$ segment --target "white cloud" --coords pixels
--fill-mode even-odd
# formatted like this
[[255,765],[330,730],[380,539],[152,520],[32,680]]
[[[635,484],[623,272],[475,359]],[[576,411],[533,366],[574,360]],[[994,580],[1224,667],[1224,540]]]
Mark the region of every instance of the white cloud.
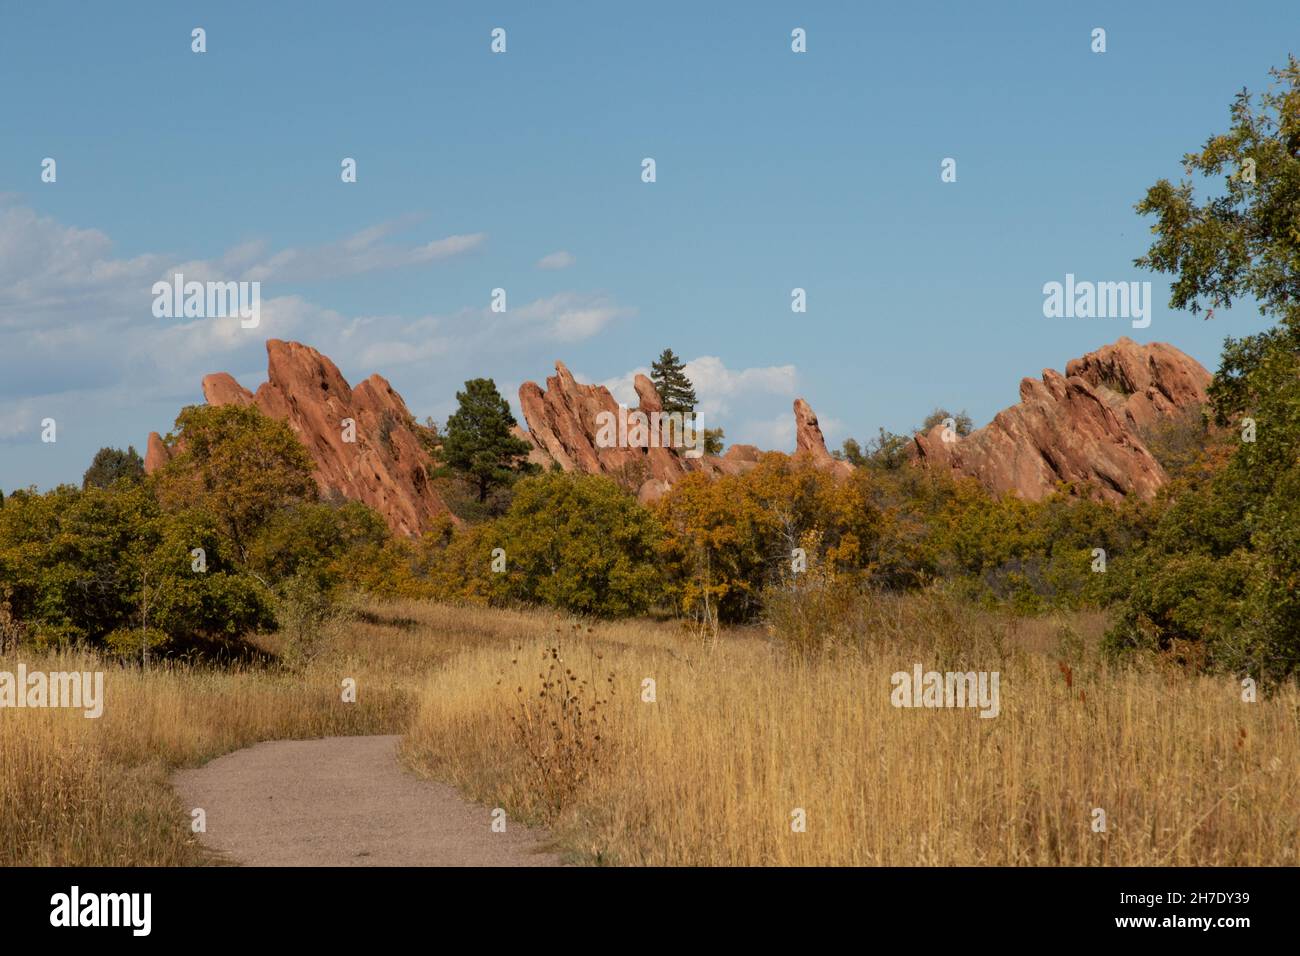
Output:
[[[243,329],[238,318],[158,319],[153,316],[153,283],[181,270],[189,281],[321,278],[441,260],[482,246],[483,234],[450,237],[408,247],[388,239],[398,226],[388,222],[321,246],[272,251],[264,240],[245,241],[210,258],[184,262],[165,252],[118,258],[106,232],[70,226],[25,208],[0,205],[0,445],[0,487],[67,479],[67,467],[109,441],[141,445],[149,430],[168,428],[180,405],[201,400],[200,383],[204,374],[225,370],[252,389],[266,376],[265,341],[271,337],[301,340],[334,359],[348,375],[397,372],[396,380],[413,409],[442,409],[464,378],[516,365],[511,375],[528,376],[539,356],[597,335],[636,312],[604,295],[573,291],[511,304],[507,313],[492,313],[485,302],[453,312],[410,316],[376,313],[349,316],[299,295],[270,295],[264,283],[258,328]],[[53,456],[15,452],[37,441],[39,419],[48,413],[59,417],[58,455],[67,459],[55,466]]]
[[450,353],[455,340],[439,337],[427,337],[421,341],[413,342],[394,340],[379,341],[365,346],[358,354],[357,360],[361,365],[378,370],[415,363],[422,363]]
[[[786,397],[793,398],[797,388],[797,369],[792,365],[729,369],[718,356],[702,356],[685,363],[685,373],[692,383],[699,401],[697,411],[707,419],[718,422],[733,412],[733,404],[743,400],[745,405],[758,398]],[[636,374],[650,375],[649,367],[639,367],[603,383],[619,401],[630,406],[638,404],[633,382]]]
[[[270,253],[264,240],[244,242],[209,260],[181,262],[163,252],[116,258],[110,236],[99,230],[69,226],[25,208],[0,206],[0,433],[0,441],[25,440],[34,428],[30,400],[39,397],[42,407],[76,394],[75,408],[94,400],[114,404],[118,415],[129,416],[148,403],[193,395],[203,374],[220,369],[257,374],[265,368],[264,341],[271,337],[303,339],[341,360],[378,340],[402,319],[349,318],[297,295],[262,297],[258,328],[244,330],[236,318],[158,320],[152,315],[154,281],[180,270],[191,280],[339,275],[425,262],[457,254],[480,244],[483,236],[455,236],[412,247],[383,242],[399,225],[387,222],[325,246]],[[406,338],[393,349],[413,361],[439,352],[448,342]],[[421,333],[418,320],[410,324],[415,336]]]
[[745,421],[728,433],[729,443],[752,444],[764,450],[794,451],[796,439],[796,430],[793,411],[766,419]]
[[49,217],[42,217],[27,208],[8,208],[0,211],[0,331],[21,330],[53,334],[57,330],[89,321],[120,322],[134,311],[148,316],[152,301],[149,287],[167,263],[163,255],[144,255],[129,259],[112,258],[112,241],[100,230],[67,227]]
[[506,313],[508,323],[522,330],[555,342],[573,342],[588,338],[598,333],[614,320],[634,314],[630,309],[617,305],[603,297],[566,292],[544,299],[536,300],[511,313]]
[[797,387],[797,371],[794,365],[755,367],[736,370],[728,369],[718,356],[702,356],[686,363],[685,372],[694,385],[700,401],[700,412],[714,418],[732,412],[732,401],[757,395],[794,397]]
[[621,306],[603,296],[569,292],[507,308],[505,313],[496,313],[486,306],[443,316],[426,315],[412,321],[396,317],[354,320],[345,336],[365,366],[380,368],[411,364],[450,354],[486,356],[499,355],[505,351],[535,349],[542,344],[570,344],[595,336],[615,320],[635,314],[633,309]]
[[576,263],[576,258],[567,251],[561,250],[549,254],[545,256],[537,262],[537,267],[546,270],[559,270],[571,267]]
[[209,364],[219,355],[247,348],[252,344],[259,348],[267,338],[293,339],[306,338],[315,341],[337,340],[348,322],[339,312],[321,307],[294,294],[261,301],[259,323],[254,329],[244,329],[237,318],[202,319],[177,321],[149,334],[153,344],[147,351],[161,359],[165,358],[174,362],[191,360]]
[[[630,407],[634,407],[639,403],[634,384],[636,374],[650,375],[650,368],[641,366],[614,378],[605,380],[599,383],[608,389],[617,401]],[[586,380],[575,373],[580,381]]]
[[179,272],[194,281],[229,280],[302,282],[428,263],[458,255],[481,246],[485,234],[455,235],[413,247],[381,242],[403,225],[398,222],[383,223],[336,242],[315,247],[291,248],[269,255],[264,240],[241,243],[214,259],[179,262],[165,254],[151,253],[128,259],[113,258],[111,238],[99,230],[67,226],[25,208],[0,208],[0,333],[17,329],[48,338],[67,328],[92,325],[100,331],[152,319],[153,282]]
[[291,247],[267,256],[265,242],[250,242],[234,248],[216,261],[186,263],[187,273],[202,281],[208,273],[214,278],[225,277],[251,281],[306,282],[339,278],[426,264],[457,256],[481,247],[486,239],[486,233],[454,235],[417,245],[382,242],[388,237],[409,227],[409,219],[376,224],[338,241],[311,247]]

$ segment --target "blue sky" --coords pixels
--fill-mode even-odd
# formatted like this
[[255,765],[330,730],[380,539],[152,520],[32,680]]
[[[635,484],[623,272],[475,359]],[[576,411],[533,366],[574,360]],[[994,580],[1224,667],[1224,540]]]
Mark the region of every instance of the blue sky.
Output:
[[[1017,398],[1018,381],[1122,336],[1173,342],[1213,370],[1225,334],[1244,335],[1267,324],[1247,306],[1207,321],[1168,310],[1166,282],[1131,266],[1148,242],[1148,226],[1131,209],[1151,182],[1181,174],[1180,156],[1224,128],[1233,92],[1267,85],[1267,68],[1286,61],[1294,4],[1258,3],[1239,13],[1218,3],[619,3],[42,3],[0,7],[0,489],[77,480],[100,445],[142,447],[149,430],[167,431],[181,405],[201,400],[201,375],[228,370],[251,388],[265,377],[265,337],[297,338],[326,352],[353,383],[376,370],[390,379],[416,415],[445,419],[465,378],[491,375],[512,401],[522,380],[543,380],[560,358],[583,380],[609,383],[618,391],[666,345],[692,361],[707,424],[725,427],[728,439],[787,449],[793,445],[792,398],[802,395],[816,408],[831,442],[914,426],[936,405],[966,409],[980,425]],[[223,319],[154,319],[150,286],[181,265],[194,278],[262,280],[263,324],[253,331]],[[1071,272],[1083,280],[1153,280],[1157,305],[1150,328],[1135,331],[1125,319],[1044,319],[1042,286]],[[507,314],[487,311],[494,287],[507,289]],[[342,158],[358,160],[358,183],[340,182]],[[808,313],[791,313],[790,290],[807,289]],[[790,52],[792,28],[807,30],[808,53]],[[507,30],[507,53],[490,53],[492,28]],[[42,418],[58,421],[58,442],[40,442]],[[1092,28],[1107,30],[1107,53],[1090,52]],[[957,159],[957,183],[939,181],[944,157]],[[57,183],[41,183],[43,158],[57,159]],[[191,52],[192,28],[207,30],[207,53]],[[657,183],[641,182],[642,158],[656,159]]]

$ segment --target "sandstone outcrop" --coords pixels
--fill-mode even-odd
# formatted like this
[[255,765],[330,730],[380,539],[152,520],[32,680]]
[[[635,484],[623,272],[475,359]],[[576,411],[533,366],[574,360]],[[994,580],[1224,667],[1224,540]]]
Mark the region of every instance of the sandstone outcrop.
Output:
[[1140,429],[1204,403],[1211,374],[1194,359],[1167,343],[1152,343],[1142,347],[1125,336],[1115,342],[1067,363],[1064,375],[1084,379],[1135,428]]
[[1112,344],[1068,363],[1066,376],[1048,368],[1040,380],[1025,378],[1020,385],[1020,403],[998,413],[990,424],[962,438],[944,430],[943,424],[915,437],[913,452],[917,463],[961,477],[973,477],[994,492],[1017,494],[1036,501],[1052,493],[1060,481],[1094,486],[1105,499],[1116,500],[1130,494],[1149,497],[1168,481],[1167,475],[1142,442],[1138,429],[1203,403],[1210,376],[1196,361],[1164,342],[1142,346],[1125,337]]
[[654,500],[686,472],[703,468],[702,458],[690,458],[671,447],[676,436],[665,427],[634,428],[635,412],[643,413],[648,420],[652,413],[662,413],[662,404],[652,382],[639,374],[634,383],[640,401],[636,409],[623,409],[605,386],[579,384],[565,365],[556,361],[556,374],[547,378],[545,390],[534,382],[525,382],[519,389],[520,406],[529,429],[525,436],[535,449],[530,459],[547,467],[552,461],[565,471],[608,475],[636,493],[642,501]]
[[728,446],[722,457],[716,460],[717,467],[725,473],[736,474],[748,470],[758,463],[760,457],[763,453],[757,446],[745,444],[735,444]]
[[[732,445],[723,456],[685,454],[674,427],[662,423],[655,427],[655,416],[663,411],[662,401],[652,381],[642,374],[633,379],[638,401],[637,408],[623,409],[605,386],[578,383],[562,361],[556,363],[556,374],[547,378],[545,389],[533,382],[524,382],[519,391],[520,406],[529,429],[524,435],[534,448],[530,459],[547,467],[556,462],[563,470],[610,476],[638,495],[643,502],[655,500],[683,476],[694,471],[709,474],[740,474],[754,467],[762,453],[752,445]],[[800,447],[817,465],[844,474],[852,467],[834,459],[826,449],[815,414],[801,398],[794,403]],[[604,422],[634,419],[636,413],[642,413],[651,424],[649,431],[638,432],[629,426],[625,440],[617,433],[613,443],[600,433]]]
[[219,406],[232,404],[244,406],[254,404],[254,395],[242,386],[228,373],[221,372],[208,375],[202,380],[202,388],[206,402],[210,405]]
[[840,475],[845,475],[853,472],[853,466],[847,462],[836,459],[829,453],[816,415],[805,400],[799,398],[794,401],[793,407],[796,425],[796,457],[804,456],[808,458],[817,466]]
[[[322,495],[361,501],[378,511],[396,534],[416,535],[428,529],[449,510],[429,480],[430,456],[421,445],[412,426],[414,421],[401,398],[384,378],[376,374],[351,388],[332,361],[307,345],[271,339],[267,343],[269,379],[252,394],[226,372],[205,376],[202,389],[209,405],[256,405],[262,412],[291,426],[315,463],[315,479]],[[145,467],[149,474],[166,463],[170,453],[156,433],[150,436]]]
[[151,432],[148,438],[143,467],[146,474],[151,474],[166,464],[170,459],[171,453],[158,432]]
[[[1169,479],[1140,439],[1143,428],[1203,404],[1211,375],[1182,351],[1161,342],[1143,346],[1123,338],[1066,364],[1065,375],[1046,369],[1040,379],[1023,379],[1018,404],[1000,412],[990,424],[964,437],[944,433],[942,424],[913,438],[913,463],[959,477],[974,477],[991,490],[1040,500],[1063,482],[1095,487],[1107,499],[1152,495]],[[361,501],[376,509],[396,533],[414,535],[430,529],[449,510],[429,478],[433,463],[417,436],[416,426],[403,401],[384,378],[375,374],[352,388],[329,358],[302,343],[268,340],[268,380],[252,393],[225,372],[205,376],[202,390],[209,405],[252,405],[293,428],[314,461],[316,481],[323,495]],[[633,382],[639,400],[636,409],[622,408],[605,386],[580,384],[560,361],[544,387],[526,381],[518,393],[527,428],[514,431],[530,444],[529,460],[537,466],[609,476],[650,503],[688,473],[740,474],[754,468],[763,453],[752,445],[731,445],[723,456],[688,456],[676,428],[660,417],[662,402],[651,380],[639,374]],[[853,467],[830,454],[815,413],[802,398],[795,405],[796,455],[840,477]],[[152,475],[175,453],[157,433],[149,434],[144,469]]]

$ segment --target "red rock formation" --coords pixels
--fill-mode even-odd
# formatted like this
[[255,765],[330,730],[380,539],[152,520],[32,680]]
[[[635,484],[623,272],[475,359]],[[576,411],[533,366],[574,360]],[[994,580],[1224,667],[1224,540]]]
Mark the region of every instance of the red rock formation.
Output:
[[146,474],[152,474],[166,464],[170,459],[171,453],[158,432],[151,432],[148,437],[146,455],[144,459],[143,467]]
[[[418,535],[449,510],[429,481],[426,467],[433,464],[410,426],[413,420],[403,401],[384,378],[375,374],[352,389],[332,361],[301,343],[268,340],[268,380],[253,395],[226,373],[209,374],[203,381],[204,395],[210,405],[254,404],[267,415],[290,424],[315,462],[315,478],[322,494],[361,501],[378,511],[397,534]],[[167,449],[151,435],[146,470],[150,473],[166,461]]]
[[[1020,403],[999,413],[988,426],[955,441],[944,442],[942,425],[916,437],[913,452],[917,464],[980,480],[989,489],[1041,500],[1062,481],[1095,485],[1106,498],[1153,494],[1168,478],[1137,435],[1139,428],[1202,403],[1210,375],[1192,359],[1165,343],[1142,346],[1124,338],[1067,364],[1065,377],[1048,369],[1041,380],[1023,380]],[[293,427],[316,464],[315,476],[322,493],[363,501],[381,513],[395,532],[418,535],[449,511],[428,479],[429,456],[421,447],[405,404],[385,379],[375,374],[352,389],[331,360],[299,342],[267,341],[268,381],[253,394],[224,372],[206,376],[202,388],[209,405],[250,404]],[[632,413],[662,413],[662,402],[650,379],[636,376],[637,409],[623,409],[604,386],[579,384],[561,362],[544,389],[529,381],[520,388],[520,404],[529,430],[515,429],[531,446],[529,460],[540,466],[610,476],[649,503],[688,473],[739,474],[754,468],[762,453],[751,445],[731,445],[724,456],[688,456],[667,426],[637,434]],[[816,416],[804,400],[795,400],[796,454],[840,476],[853,468],[829,454]],[[144,468],[151,474],[166,464],[173,452],[154,432],[150,434]],[[622,420],[632,427],[621,436],[607,427]],[[355,422],[355,442],[344,440],[347,420]]]
[[1065,373],[1067,377],[1078,376],[1086,381],[1135,428],[1144,428],[1163,418],[1204,403],[1211,374],[1194,359],[1167,343],[1152,343],[1143,347],[1125,336],[1117,341],[1067,363]]
[[[655,499],[683,474],[703,467],[701,461],[664,445],[682,445],[681,440],[669,431],[639,433],[631,426],[637,411],[648,417],[663,410],[656,388],[647,377],[638,375],[634,383],[640,402],[636,409],[623,409],[605,386],[579,384],[562,362],[556,362],[556,375],[548,377],[545,390],[533,382],[524,382],[519,391],[520,406],[528,426],[527,438],[540,455],[530,455],[530,459],[542,464],[557,463],[563,470],[608,475],[636,493],[644,502]],[[629,421],[625,437],[609,430],[609,422]]]
[[945,442],[943,424],[915,437],[914,455],[921,465],[975,478],[995,493],[1013,492],[1033,501],[1048,496],[1061,481],[1095,486],[1106,499],[1115,500],[1129,494],[1151,497],[1169,478],[1139,438],[1137,427],[1204,402],[1209,374],[1191,358],[1163,342],[1143,347],[1124,337],[1117,342],[1068,363],[1066,377],[1050,369],[1043,372],[1042,381],[1026,378],[1020,385],[1021,402],[998,413],[990,424],[963,438],[950,434]]
[[734,444],[729,446],[721,458],[710,458],[711,462],[720,472],[730,474],[740,474],[753,468],[758,462],[763,452],[755,446],[746,444]]
[[[579,384],[561,361],[556,363],[557,374],[548,378],[545,389],[529,381],[520,387],[520,405],[529,429],[526,436],[535,449],[531,459],[547,467],[554,461],[564,470],[611,476],[648,503],[660,497],[671,485],[689,472],[700,471],[709,474],[740,474],[753,468],[762,453],[752,445],[732,445],[724,456],[703,455],[692,457],[680,451],[681,443],[666,426],[643,442],[631,441],[615,447],[602,447],[600,432],[601,413],[619,416],[619,404],[604,386]],[[826,449],[815,414],[801,398],[794,403],[800,452],[820,466],[843,475],[853,467],[832,457]],[[639,373],[633,380],[640,404],[623,415],[641,412],[648,416],[662,412],[662,402],[652,381]]]
[[205,399],[209,405],[218,406],[233,404],[244,406],[255,403],[253,394],[243,387],[228,373],[221,372],[208,375],[202,380],[202,387]]
[[797,397],[793,406],[796,425],[796,457],[804,456],[810,459],[819,467],[842,476],[853,472],[853,466],[847,462],[835,459],[827,450],[817,417],[806,401]]

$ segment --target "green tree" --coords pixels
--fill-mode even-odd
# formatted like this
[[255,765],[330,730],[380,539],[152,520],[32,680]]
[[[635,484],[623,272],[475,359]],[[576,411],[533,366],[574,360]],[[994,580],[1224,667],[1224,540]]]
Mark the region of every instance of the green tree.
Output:
[[249,568],[266,581],[277,586],[296,578],[309,580],[318,592],[328,594],[343,584],[352,584],[355,577],[374,567],[390,537],[390,532],[381,515],[361,502],[351,501],[342,504],[298,502],[275,512],[260,530],[249,549]]
[[[879,428],[877,437],[869,440],[864,444],[853,438],[846,438],[839,449],[832,452],[833,457],[859,467],[869,468],[878,471],[898,471],[909,461],[909,452],[913,439],[909,436],[890,432],[883,428]],[[935,422],[941,422],[950,415],[940,409],[930,416],[941,415]],[[956,425],[959,432],[963,425],[959,418]],[[969,418],[965,420],[969,427]]]
[[119,478],[137,482],[144,477],[143,461],[132,445],[125,451],[120,449],[108,447],[101,448],[96,454],[91,465],[84,474],[82,485],[83,489],[91,487],[106,488]]
[[464,391],[457,393],[458,409],[449,417],[441,448],[442,460],[452,469],[462,473],[477,486],[479,503],[484,502],[492,488],[508,485],[532,469],[525,458],[530,450],[529,444],[512,433],[516,423],[508,405],[491,378],[480,378],[466,381]]
[[841,449],[832,451],[832,456],[839,460],[846,461],[856,467],[867,465],[867,456],[863,451],[860,444],[856,439],[849,437],[844,440]]
[[[570,611],[608,616],[622,616],[643,612],[661,595],[662,576],[656,563],[660,530],[653,514],[611,480],[599,475],[547,474],[520,481],[508,512],[477,539],[480,545],[504,549],[505,572],[494,576],[511,598],[547,604]],[[487,567],[489,555],[481,555],[481,567]]]
[[[147,484],[138,483],[105,489],[62,486],[44,494],[16,492],[0,512],[0,593],[7,593],[14,614],[37,644],[52,645],[81,642],[111,647],[124,653],[139,653],[144,646],[170,645],[178,650],[199,637],[234,637],[272,624],[266,590],[253,577],[240,571],[224,552],[227,545],[208,514],[192,509],[170,514],[161,511]],[[204,550],[203,571],[195,570],[195,548]]]
[[665,348],[659,357],[651,366],[651,378],[660,397],[665,412],[686,414],[693,413],[698,400],[691,382],[684,372],[685,365],[670,348]]
[[[1203,308],[1227,308],[1240,298],[1251,299],[1279,324],[1264,333],[1226,341],[1221,365],[1210,387],[1210,401],[1218,425],[1232,427],[1241,439],[1226,466],[1208,478],[1185,480],[1145,550],[1134,559],[1141,569],[1109,639],[1117,647],[1166,647],[1175,639],[1204,641],[1211,664],[1259,677],[1279,677],[1300,668],[1300,231],[1296,227],[1300,198],[1300,65],[1293,56],[1284,68],[1271,71],[1276,84],[1256,98],[1244,89],[1231,106],[1229,132],[1209,137],[1202,150],[1182,157],[1186,178],[1176,186],[1161,178],[1137,205],[1138,213],[1155,217],[1153,245],[1135,264],[1174,276],[1170,305],[1196,314]],[[1216,181],[1206,197],[1198,198],[1192,174]]]
[[[164,652],[181,651],[206,639],[238,640],[249,632],[272,629],[275,624],[273,595],[265,583],[247,570],[231,553],[231,544],[211,514],[201,509],[188,509],[174,513],[164,513],[134,541],[133,616],[126,634],[108,634],[106,642],[120,652],[129,653],[139,650],[143,639],[150,647],[159,644]],[[201,564],[195,550],[202,548]]]
[[908,452],[913,440],[910,437],[890,432],[883,428],[878,428],[878,436],[868,442],[865,457],[869,466],[883,471],[895,471],[901,469],[908,461]]
[[920,429],[922,433],[927,433],[936,425],[945,423],[949,419],[953,420],[953,429],[957,435],[965,437],[973,430],[973,422],[969,415],[964,411],[954,414],[943,408],[936,408],[926,417]]
[[277,510],[297,502],[317,500],[318,494],[311,457],[286,423],[270,418],[254,406],[227,405],[218,407],[203,405],[184,408],[176,420],[177,432],[166,439],[175,454],[157,476],[157,493],[162,506],[173,513],[196,507],[212,516],[217,528],[230,544],[236,560],[246,564],[255,536]]

